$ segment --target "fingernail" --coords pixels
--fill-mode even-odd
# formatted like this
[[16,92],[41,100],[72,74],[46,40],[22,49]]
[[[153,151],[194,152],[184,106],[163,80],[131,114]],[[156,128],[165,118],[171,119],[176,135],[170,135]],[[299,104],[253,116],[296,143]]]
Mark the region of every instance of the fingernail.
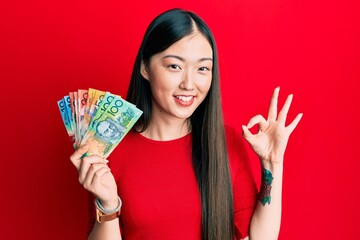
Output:
[[108,163],[109,161],[110,160],[104,159],[104,162]]

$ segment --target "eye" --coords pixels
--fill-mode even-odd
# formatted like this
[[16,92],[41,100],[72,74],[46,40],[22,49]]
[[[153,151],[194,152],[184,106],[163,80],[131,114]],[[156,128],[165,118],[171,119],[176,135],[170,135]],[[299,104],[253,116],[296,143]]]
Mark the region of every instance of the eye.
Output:
[[206,67],[200,67],[199,70],[200,71],[204,72],[205,71],[210,71],[210,68]]
[[181,67],[180,66],[175,64],[172,64],[168,66],[170,69],[177,70],[181,70]]

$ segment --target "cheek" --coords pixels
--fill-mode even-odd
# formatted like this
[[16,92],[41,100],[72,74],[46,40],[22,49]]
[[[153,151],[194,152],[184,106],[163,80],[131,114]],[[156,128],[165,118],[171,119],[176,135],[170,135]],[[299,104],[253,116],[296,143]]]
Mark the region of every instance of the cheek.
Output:
[[203,79],[200,82],[198,86],[201,91],[205,93],[207,93],[209,90],[211,86],[212,80],[212,76],[210,75],[211,76],[207,76]]
[[154,71],[151,76],[149,80],[149,84],[150,83],[152,89],[156,91],[171,91],[175,89],[176,88],[179,81],[178,82],[177,76],[165,73],[162,71],[157,71],[159,72]]
[[164,81],[164,79],[162,78],[151,78],[149,82],[151,90],[152,96],[155,100],[155,101],[160,102],[169,95],[169,94],[172,90],[171,85],[170,87],[169,81]]
[[158,79],[153,79],[149,82],[152,90],[153,95],[155,94],[160,95],[158,94],[164,93],[170,90],[171,88],[169,83],[165,81],[162,80],[164,79],[160,79],[156,78]]

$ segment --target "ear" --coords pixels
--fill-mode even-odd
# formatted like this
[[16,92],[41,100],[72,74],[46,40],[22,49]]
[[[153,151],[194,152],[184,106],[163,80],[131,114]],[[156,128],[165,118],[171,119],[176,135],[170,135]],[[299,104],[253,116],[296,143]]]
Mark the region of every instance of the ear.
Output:
[[142,60],[141,63],[140,72],[142,76],[143,77],[147,80],[149,80],[149,76],[148,69],[146,65]]

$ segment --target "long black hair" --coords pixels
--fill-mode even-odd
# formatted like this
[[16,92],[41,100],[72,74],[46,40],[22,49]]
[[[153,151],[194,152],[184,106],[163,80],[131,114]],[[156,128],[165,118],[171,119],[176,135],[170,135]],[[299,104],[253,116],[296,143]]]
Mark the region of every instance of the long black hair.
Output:
[[218,59],[216,45],[213,35],[206,23],[195,13],[178,9],[172,9],[161,14],[153,20],[147,29],[135,61],[127,96],[127,100],[135,104],[139,108],[143,110],[143,114],[136,124],[139,130],[143,131],[148,127],[151,117],[152,110],[151,101],[151,89],[148,81],[141,76],[141,63],[148,65],[152,56],[163,51],[181,39],[191,34],[195,31],[199,31],[208,41],[212,47],[213,53],[212,83],[207,96],[194,112],[190,118],[192,134],[192,156],[193,166],[196,176],[201,196],[202,210],[202,239],[207,240],[232,240],[234,236],[233,198],[231,181],[229,169],[221,102],[219,79]]

